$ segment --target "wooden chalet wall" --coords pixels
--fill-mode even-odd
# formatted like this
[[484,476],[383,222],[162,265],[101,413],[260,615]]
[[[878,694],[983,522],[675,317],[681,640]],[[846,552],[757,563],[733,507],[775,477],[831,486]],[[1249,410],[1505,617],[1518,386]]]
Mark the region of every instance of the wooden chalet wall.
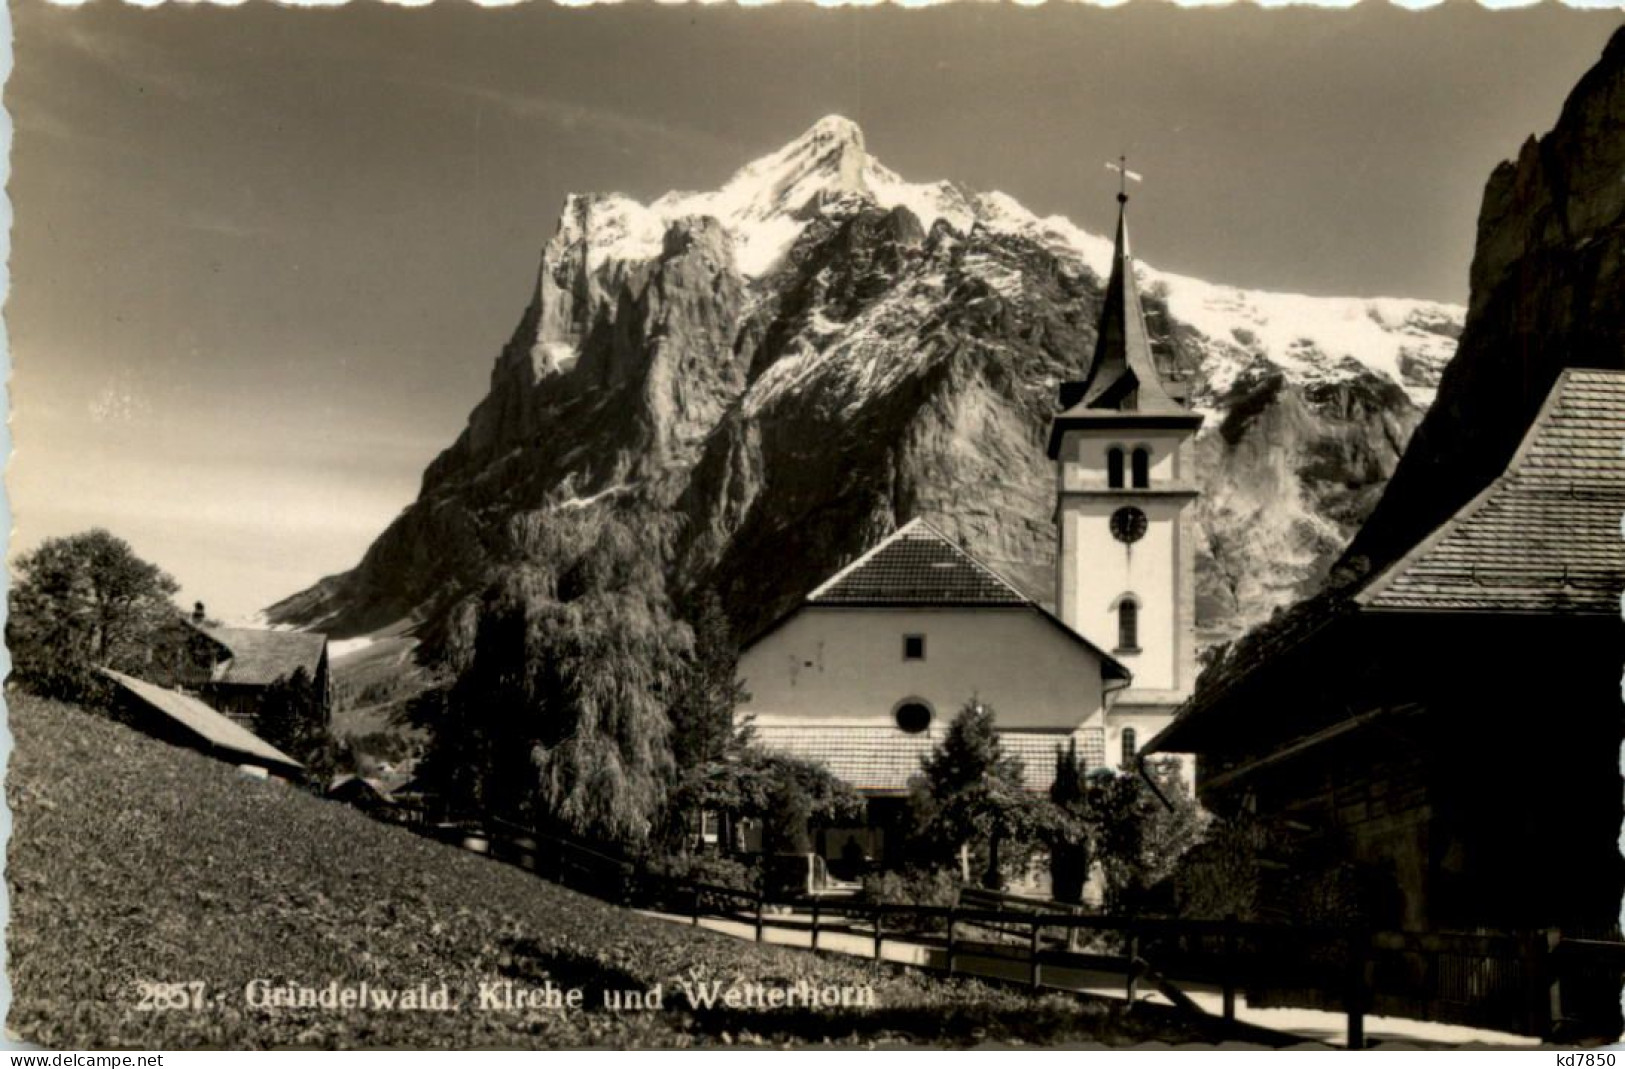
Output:
[[1588,932],[1614,928],[1625,874],[1616,843],[1623,808],[1617,758],[1622,735],[1619,684],[1625,629],[1619,621],[1597,617],[1434,615],[1361,616],[1327,632],[1270,676],[1270,687],[1233,695],[1222,735],[1206,746],[1198,775],[1203,803],[1220,812],[1247,810],[1284,819],[1308,836],[1336,836],[1377,893],[1370,923],[1414,930],[1571,928]]

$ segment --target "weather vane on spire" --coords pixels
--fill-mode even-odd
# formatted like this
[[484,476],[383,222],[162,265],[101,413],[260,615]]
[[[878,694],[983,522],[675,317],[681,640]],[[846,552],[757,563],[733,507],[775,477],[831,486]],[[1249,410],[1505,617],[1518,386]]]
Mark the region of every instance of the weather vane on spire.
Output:
[[1117,198],[1120,203],[1125,203],[1128,199],[1126,189],[1128,181],[1143,182],[1143,176],[1126,168],[1126,156],[1120,156],[1118,162],[1106,162],[1107,168],[1118,173],[1120,180],[1120,190]]

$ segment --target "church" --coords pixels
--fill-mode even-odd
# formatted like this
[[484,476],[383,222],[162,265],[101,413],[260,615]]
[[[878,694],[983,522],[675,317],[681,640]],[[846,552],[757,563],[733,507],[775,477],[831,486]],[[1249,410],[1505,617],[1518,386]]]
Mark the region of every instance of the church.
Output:
[[744,645],[739,670],[749,697],[740,709],[762,746],[821,764],[869,798],[868,827],[822,835],[821,853],[836,858],[854,841],[871,859],[886,856],[885,828],[899,815],[913,778],[960,708],[974,699],[992,707],[1005,751],[1021,757],[1027,789],[1043,793],[1053,782],[1057,753],[1072,744],[1089,768],[1135,767],[1142,745],[1164,728],[1192,692],[1196,674],[1193,504],[1198,496],[1191,443],[1202,422],[1158,371],[1151,348],[1127,237],[1126,193],[1120,193],[1114,253],[1092,357],[1080,380],[1063,383],[1046,450],[1056,472],[1057,569],[1053,613],[923,519],[915,518],[819,585],[795,608]]

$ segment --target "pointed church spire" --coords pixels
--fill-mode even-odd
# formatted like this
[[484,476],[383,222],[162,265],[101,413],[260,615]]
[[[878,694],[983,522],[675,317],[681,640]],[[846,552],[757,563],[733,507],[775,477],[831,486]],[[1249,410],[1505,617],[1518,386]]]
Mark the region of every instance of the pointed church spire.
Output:
[[1093,357],[1080,389],[1063,390],[1063,404],[1069,408],[1079,405],[1086,408],[1159,413],[1185,411],[1164,389],[1153,358],[1128,239],[1126,216],[1127,201],[1126,180],[1132,173],[1119,166],[1123,181],[1118,194],[1119,210],[1111,272],[1097,329],[1097,340]]
[[1094,352],[1082,380],[1061,382],[1059,392],[1061,412],[1052,421],[1048,449],[1049,457],[1056,458],[1066,431],[1090,425],[1180,426],[1194,428],[1202,424],[1202,416],[1186,408],[1161,380],[1152,353],[1128,239],[1126,215],[1128,179],[1141,180],[1122,162],[1106,166],[1120,173],[1119,212],[1111,270],[1100,315]]

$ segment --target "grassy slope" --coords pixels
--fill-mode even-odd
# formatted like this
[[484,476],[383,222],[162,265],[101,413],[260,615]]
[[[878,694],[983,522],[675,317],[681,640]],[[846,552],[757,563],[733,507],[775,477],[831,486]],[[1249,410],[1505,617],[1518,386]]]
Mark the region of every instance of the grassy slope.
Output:
[[[1037,999],[968,982],[947,982],[868,963],[749,944],[630,913],[460,850],[431,842],[288,787],[249,779],[228,765],[160,743],[77,709],[13,693],[9,713],[17,745],[6,785],[15,820],[8,870],[11,891],[10,966],[15,999],[8,1027],[25,1039],[52,1047],[347,1046],[458,1046],[673,1045],[745,1040],[970,1043],[982,1040],[1048,1042],[1192,1038],[1161,1014],[1122,1016],[1110,1005],[1054,996]],[[640,988],[692,973],[709,978],[875,984],[880,1008],[818,1015],[780,1010],[612,1014],[604,1011],[426,1014],[246,1009],[242,989],[251,978],[322,984],[334,979],[398,986],[449,983],[453,996],[473,1004],[478,983],[507,977],[531,986],[550,976],[561,986],[596,988]],[[202,1012],[141,1012],[134,982],[204,980],[220,1004]]]

